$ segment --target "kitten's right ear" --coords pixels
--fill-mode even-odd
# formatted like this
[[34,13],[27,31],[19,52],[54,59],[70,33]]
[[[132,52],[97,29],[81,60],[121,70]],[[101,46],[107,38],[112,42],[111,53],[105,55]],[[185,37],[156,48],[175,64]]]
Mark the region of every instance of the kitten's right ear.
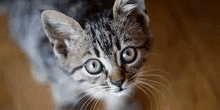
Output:
[[68,55],[72,42],[78,39],[82,36],[83,31],[84,31],[77,21],[76,21],[72,18],[65,15],[57,11],[51,10],[46,10],[41,13],[41,19],[44,30],[52,45],[55,55],[61,60],[65,60]]

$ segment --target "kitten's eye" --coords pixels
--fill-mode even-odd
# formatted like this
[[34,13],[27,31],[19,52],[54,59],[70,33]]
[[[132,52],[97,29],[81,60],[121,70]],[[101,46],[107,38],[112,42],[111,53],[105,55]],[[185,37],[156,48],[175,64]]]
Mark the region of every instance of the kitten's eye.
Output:
[[131,63],[135,60],[137,55],[136,56],[137,53],[135,48],[131,47],[128,47],[124,49],[121,55],[121,56],[123,63]]
[[93,75],[99,74],[103,69],[103,67],[100,61],[95,59],[91,59],[89,60],[85,63],[85,67],[87,71],[88,72]]

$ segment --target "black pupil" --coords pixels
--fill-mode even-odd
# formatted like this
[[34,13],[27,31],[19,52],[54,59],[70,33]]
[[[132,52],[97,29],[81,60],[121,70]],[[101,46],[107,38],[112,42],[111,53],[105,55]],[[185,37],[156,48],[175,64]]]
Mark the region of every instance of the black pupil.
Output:
[[97,66],[97,65],[94,61],[92,64],[93,68],[96,68]]
[[130,56],[130,51],[126,51],[126,55],[129,56]]

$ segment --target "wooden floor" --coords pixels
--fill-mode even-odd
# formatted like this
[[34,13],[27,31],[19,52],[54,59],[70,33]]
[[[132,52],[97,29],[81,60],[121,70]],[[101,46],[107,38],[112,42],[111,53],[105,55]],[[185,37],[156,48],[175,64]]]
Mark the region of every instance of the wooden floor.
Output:
[[[220,106],[220,42],[220,3],[216,0],[165,0],[146,0],[146,5],[150,14],[151,26],[154,33],[155,41],[155,47],[152,55],[149,60],[149,66],[154,69],[160,69],[168,72],[172,77],[171,82],[175,97],[175,102],[167,100],[163,102],[169,104],[160,110],[168,110],[169,108],[172,110],[219,110]],[[52,102],[49,89],[45,85],[41,85],[34,82],[31,76],[29,69],[28,60],[24,52],[17,47],[10,39],[7,35],[7,16],[2,16],[0,19],[0,94],[0,110],[52,110]]]

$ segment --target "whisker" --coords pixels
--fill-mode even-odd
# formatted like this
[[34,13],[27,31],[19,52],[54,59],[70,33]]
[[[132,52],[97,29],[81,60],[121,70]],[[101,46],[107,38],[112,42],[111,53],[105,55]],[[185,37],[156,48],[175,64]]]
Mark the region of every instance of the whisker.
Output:
[[146,81],[150,82],[155,83],[165,88],[166,88],[167,92],[168,91],[172,98],[173,98],[173,94],[167,86],[159,82],[153,80],[145,79],[141,79],[139,80]]
[[[95,98],[91,97],[83,104],[83,106],[81,106],[80,110],[82,110],[85,104],[88,105],[88,103],[87,102],[90,100],[89,104]],[[86,103],[87,103],[87,104]],[[87,106],[86,107],[87,107]],[[86,109],[86,108],[85,109]]]
[[[89,88],[80,92],[73,96],[73,98],[81,94],[85,93],[85,92],[90,90],[96,87],[97,87],[99,86],[96,86]],[[77,102],[89,95],[89,93],[88,93],[86,94],[85,94],[79,97],[75,102]],[[71,110],[74,105],[72,103]]]
[[157,74],[144,74],[146,75],[141,74],[137,74],[138,77],[158,77],[166,81],[168,81],[168,79],[161,75]]
[[[98,94],[94,97],[93,98],[93,99],[86,105],[85,110],[89,104],[95,99],[97,99],[98,95],[99,96],[100,91],[98,91],[99,93],[96,93]],[[93,102],[93,105],[92,106],[95,104]],[[91,107],[91,108],[92,108],[93,107]]]
[[[84,107],[84,105],[93,97],[89,97],[91,98],[87,99],[81,107],[80,110]],[[93,93],[88,93],[87,96],[90,96],[88,95],[96,92],[100,90],[98,89],[92,92]]]
[[163,100],[167,100],[166,99],[163,93],[162,94],[162,90],[158,89],[159,87],[158,88],[154,86],[158,86],[153,83],[148,82],[149,86],[150,86],[156,90],[157,91],[158,91]]
[[151,109],[153,104],[151,103],[153,103],[150,96],[144,89],[144,88],[137,83],[138,84],[134,84],[142,91],[143,91],[144,94],[150,99],[151,107]]
[[[86,104],[85,110],[89,104],[97,97],[99,94],[97,96],[94,97],[92,95],[83,105],[81,108],[83,108],[85,104]],[[93,92],[93,93],[96,93],[98,91],[99,92],[99,89],[98,88],[96,92]],[[88,103],[86,102],[89,101]],[[91,99],[91,100],[90,99]],[[90,100],[90,101],[89,100]],[[87,104],[86,103],[87,103]],[[81,109],[80,110],[81,110]]]
[[98,100],[98,99],[99,98],[95,99],[93,104],[92,105],[90,109],[94,110],[95,108],[95,106]]
[[141,82],[142,84],[150,87],[154,90],[155,90],[158,95],[159,96],[161,96],[165,101],[165,98],[163,94],[162,94],[160,90],[152,85],[154,83],[151,84],[147,83],[146,85],[146,83],[139,80],[140,84]]
[[[152,77],[159,78],[162,80],[167,81],[165,82],[169,82],[169,80],[162,75],[158,74],[149,74],[150,73],[144,72],[140,72],[138,73],[134,76],[139,77],[152,78]],[[143,73],[147,73],[147,74],[145,74]]]
[[131,77],[130,78],[129,76],[128,81],[130,81],[130,82],[136,78],[138,77],[133,76]]
[[146,73],[144,74],[151,72],[160,72],[164,73],[170,77],[173,77],[170,75],[171,74],[163,70],[159,69],[149,69],[149,70],[138,72],[141,74]]
[[[142,91],[143,91],[146,96],[148,96],[151,102],[151,109],[153,106],[152,101],[155,101],[155,107],[158,107],[155,109],[159,110],[159,101],[161,97],[163,100],[167,100],[166,99],[163,92],[164,92],[164,90],[168,91],[169,93],[172,97],[174,100],[173,95],[173,93],[171,91],[168,87],[169,87],[170,83],[169,79],[172,78],[170,73],[167,72],[160,69],[151,69],[147,70],[138,72],[130,77],[128,77],[129,82],[134,80],[135,83],[133,84],[136,86]],[[138,84],[135,84],[136,83]]]
[[[78,98],[76,102],[80,101],[82,99],[90,94],[91,93],[87,93]],[[83,91],[79,93],[78,94],[78,95],[86,92],[87,91],[88,91],[95,88],[95,87],[99,87],[97,86],[93,87],[92,87]]]
[[140,82],[138,82],[140,86],[141,86],[150,92],[153,96],[156,102],[157,108],[159,107],[158,99],[155,95],[153,91],[152,91],[146,87]]
[[[93,108],[94,110],[96,106],[99,101],[102,97],[104,95],[102,95],[98,98],[97,99],[97,100]],[[99,109],[98,108],[98,110],[99,110]]]
[[[103,100],[102,97],[101,99],[100,97],[101,101],[99,101],[98,108],[98,110],[99,110],[100,104],[102,104]],[[101,98],[103,95],[102,93],[102,95]]]
[[[100,97],[99,97],[95,99],[93,105],[90,107],[94,110],[97,103]],[[98,95],[97,94],[97,96],[98,96]]]
[[[152,91],[143,84],[142,82],[138,81],[136,82],[140,83],[138,84],[147,90],[154,96],[155,100],[157,100],[157,98],[154,93],[153,91]],[[148,85],[147,84],[147,86],[148,86]]]

